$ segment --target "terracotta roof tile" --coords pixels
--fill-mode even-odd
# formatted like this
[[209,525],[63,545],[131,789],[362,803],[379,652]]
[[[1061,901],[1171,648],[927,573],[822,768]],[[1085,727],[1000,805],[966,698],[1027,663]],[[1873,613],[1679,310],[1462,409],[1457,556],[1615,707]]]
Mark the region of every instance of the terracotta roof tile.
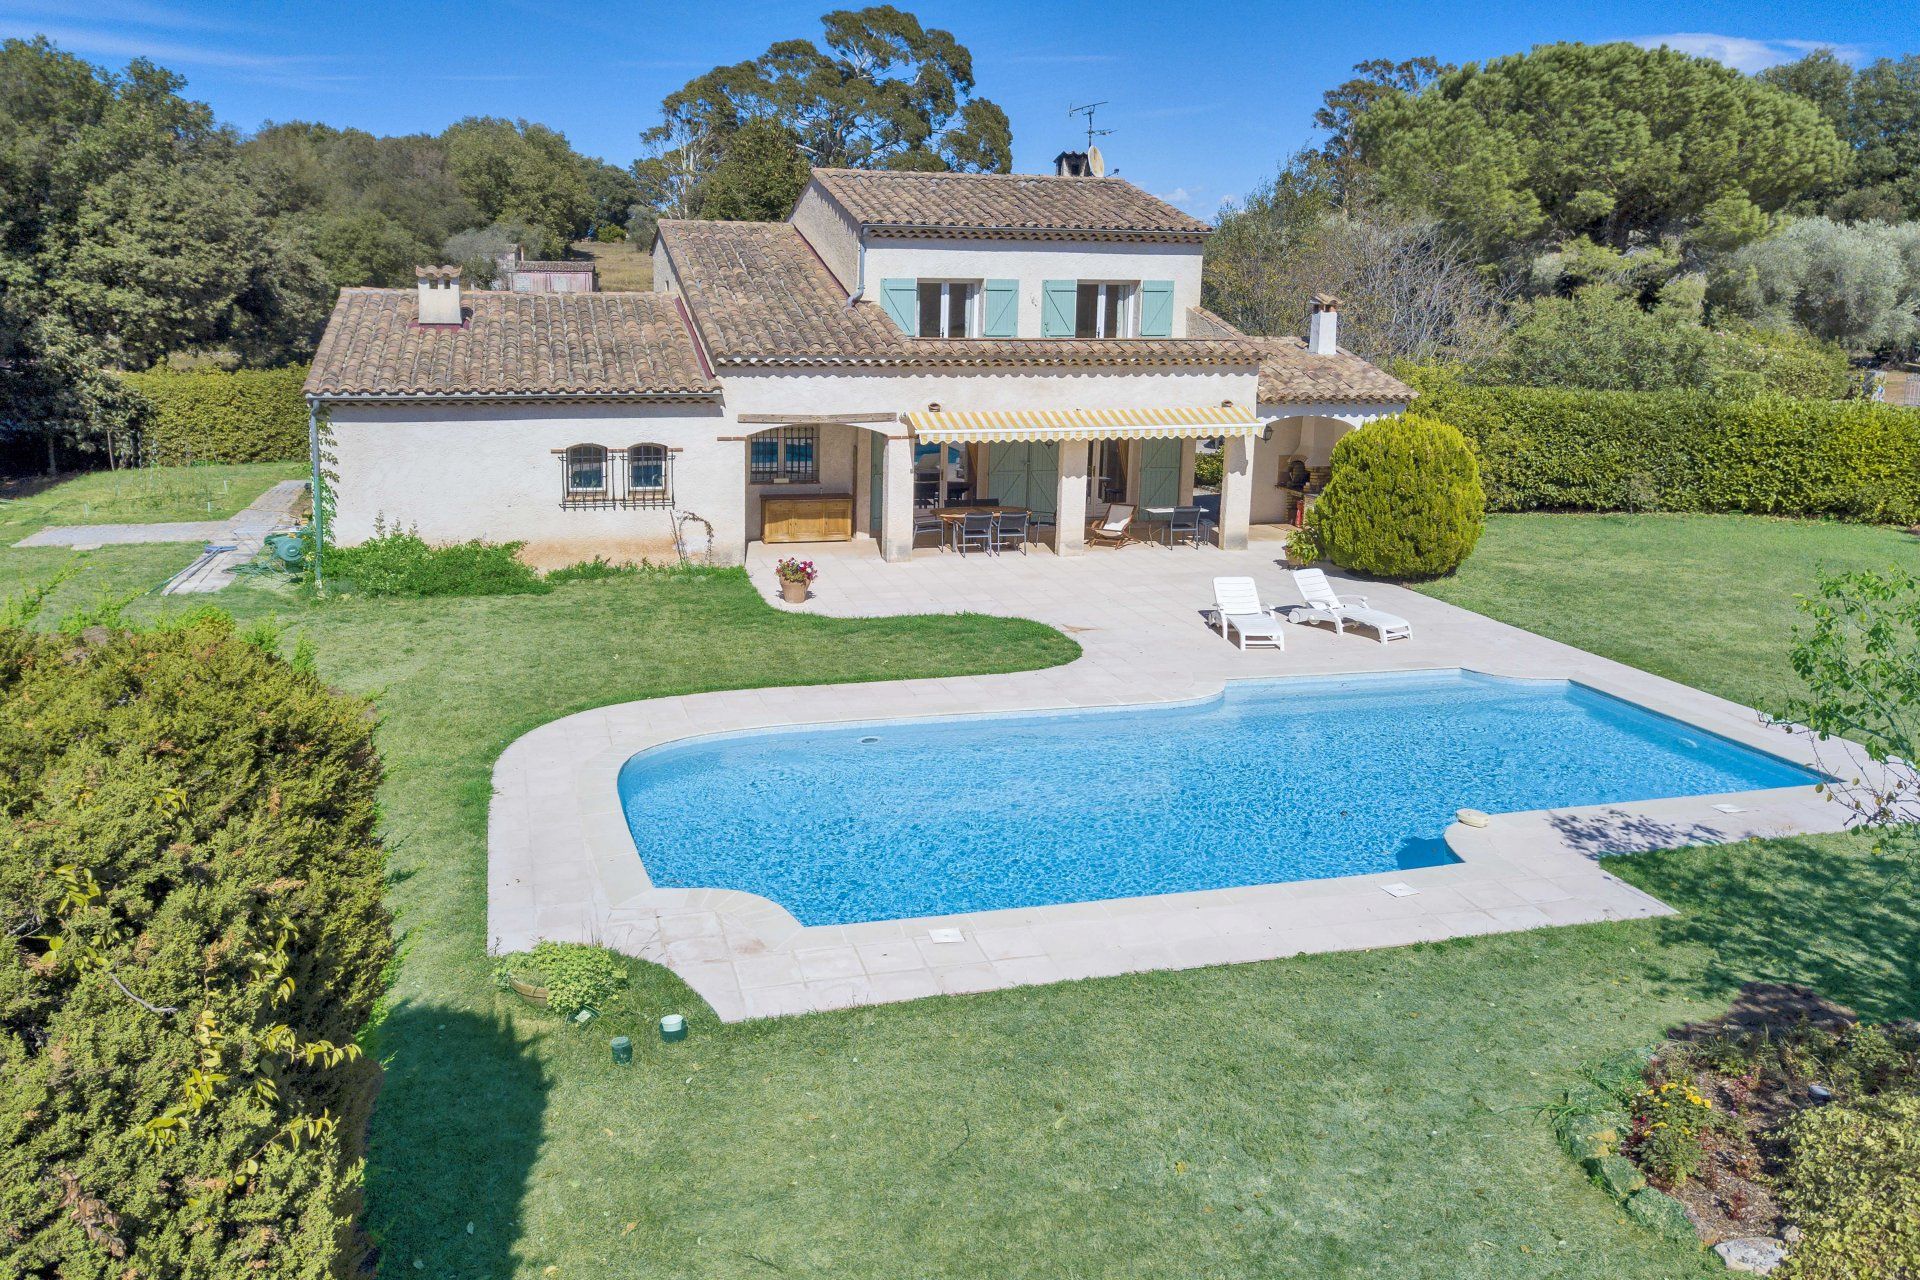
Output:
[[975,174],[815,168],[813,178],[856,221],[866,227],[917,235],[944,235],[1198,240],[1211,233],[1212,227],[1119,178],[1091,178],[1044,175]]
[[788,365],[1103,367],[1254,365],[1259,349],[1246,339],[918,339],[902,334],[874,302],[853,302],[791,224],[670,220],[659,223],[659,234],[707,350],[717,366]]
[[[1416,395],[1410,387],[1366,360],[1341,348],[1335,355],[1320,356],[1308,353],[1304,339],[1291,336],[1245,338],[1262,352],[1258,396],[1261,404],[1310,403],[1408,402]],[[1189,312],[1189,333],[1224,338],[1241,334],[1239,330],[1210,311],[1198,307]]]
[[307,395],[346,398],[358,396],[520,396],[591,395],[613,397],[680,396],[717,399],[719,387],[704,370],[674,299],[662,293],[535,294],[468,290],[462,296],[463,325],[419,325],[415,290],[343,289],[318,348],[305,387]]

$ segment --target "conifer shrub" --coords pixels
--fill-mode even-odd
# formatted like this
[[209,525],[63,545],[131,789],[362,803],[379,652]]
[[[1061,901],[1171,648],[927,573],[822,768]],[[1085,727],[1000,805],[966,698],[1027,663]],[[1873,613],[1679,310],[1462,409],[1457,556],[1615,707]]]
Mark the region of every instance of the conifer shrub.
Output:
[[0,898],[7,939],[0,982],[0,1274],[80,1280],[336,1277],[352,1272],[362,1146],[378,1070],[355,1046],[375,1009],[394,950],[382,894],[382,853],[375,835],[375,789],[380,777],[369,708],[237,634],[225,617],[213,613],[145,633],[91,626],[78,635],[0,627]]
[[1330,481],[1309,514],[1317,545],[1338,566],[1374,576],[1396,579],[1429,578],[1451,573],[1470,555],[1483,529],[1486,503],[1475,455],[1460,432],[1447,423],[1421,413],[1410,413],[1369,424],[1342,437],[1332,452]]

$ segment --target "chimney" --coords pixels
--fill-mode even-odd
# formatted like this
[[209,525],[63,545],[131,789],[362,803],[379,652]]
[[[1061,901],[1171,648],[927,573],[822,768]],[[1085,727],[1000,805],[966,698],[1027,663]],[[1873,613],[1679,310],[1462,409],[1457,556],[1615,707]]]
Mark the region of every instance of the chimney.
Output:
[[1339,299],[1329,294],[1317,294],[1312,297],[1307,338],[1307,349],[1309,353],[1319,355],[1331,355],[1336,353],[1338,348],[1338,337],[1337,332]]
[[1089,157],[1086,152],[1064,151],[1055,156],[1056,176],[1067,177],[1083,177],[1090,176]]
[[461,300],[461,268],[457,266],[428,266],[415,268],[419,307],[419,323],[423,325],[459,325],[463,323]]

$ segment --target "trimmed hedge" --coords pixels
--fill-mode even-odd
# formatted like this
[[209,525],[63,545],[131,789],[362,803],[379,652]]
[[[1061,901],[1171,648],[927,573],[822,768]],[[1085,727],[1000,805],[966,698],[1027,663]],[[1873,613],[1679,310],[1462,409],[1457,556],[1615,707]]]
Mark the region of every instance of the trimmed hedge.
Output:
[[1823,517],[1886,523],[1920,523],[1920,410],[1857,400],[1729,399],[1693,392],[1614,392],[1469,386],[1433,370],[1414,370],[1418,411],[1452,423],[1471,441],[1478,455],[1490,510],[1725,512]]
[[272,369],[180,373],[162,370],[122,376],[148,403],[141,431],[151,460],[170,465],[192,462],[236,463],[301,460],[308,456],[308,409],[301,392],[308,369],[296,366]]
[[259,1278],[321,1280],[351,1274],[365,1126],[379,1072],[351,1048],[373,1014],[394,948],[382,894],[382,853],[376,839],[374,722],[366,702],[331,692],[312,674],[238,637],[225,617],[211,614],[148,633],[91,628],[71,636],[0,627],[0,902],[9,934],[0,974],[0,1274],[78,1280]]

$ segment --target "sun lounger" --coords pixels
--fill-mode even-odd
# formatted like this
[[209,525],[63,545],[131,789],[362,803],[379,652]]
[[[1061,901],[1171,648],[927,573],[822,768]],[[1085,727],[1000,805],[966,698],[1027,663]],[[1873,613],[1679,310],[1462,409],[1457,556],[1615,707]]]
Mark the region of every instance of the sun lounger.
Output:
[[1342,597],[1337,594],[1323,571],[1316,568],[1292,570],[1295,583],[1306,604],[1290,610],[1290,620],[1296,623],[1319,621],[1331,622],[1337,634],[1343,633],[1345,625],[1357,625],[1375,630],[1380,643],[1411,637],[1411,624],[1397,615],[1370,607],[1364,597]]
[[1254,580],[1249,577],[1216,577],[1214,581],[1216,618],[1222,638],[1230,638],[1229,630],[1238,635],[1238,647],[1244,651],[1250,644],[1268,644],[1284,650],[1284,637],[1279,619],[1271,609],[1261,604]]

